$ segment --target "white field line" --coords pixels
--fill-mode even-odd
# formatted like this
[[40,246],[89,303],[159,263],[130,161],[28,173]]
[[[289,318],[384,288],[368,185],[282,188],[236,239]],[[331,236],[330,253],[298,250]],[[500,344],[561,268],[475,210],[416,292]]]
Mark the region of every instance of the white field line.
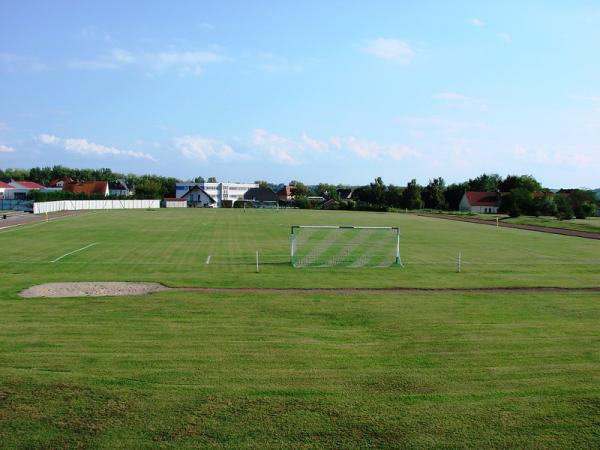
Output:
[[79,214],[74,214],[58,217],[46,219],[36,222],[17,224],[0,227],[0,233],[6,233],[12,231],[17,231],[17,230],[29,228],[41,225],[47,223],[51,221],[62,220],[72,218],[81,217],[96,213],[95,211],[87,213]]
[[83,247],[67,253],[49,262],[53,263],[58,261],[65,257],[70,255],[84,250],[93,246],[97,244],[97,242],[95,242]]
[[211,256],[212,255],[209,255],[206,260],[206,265],[209,265],[210,264]]

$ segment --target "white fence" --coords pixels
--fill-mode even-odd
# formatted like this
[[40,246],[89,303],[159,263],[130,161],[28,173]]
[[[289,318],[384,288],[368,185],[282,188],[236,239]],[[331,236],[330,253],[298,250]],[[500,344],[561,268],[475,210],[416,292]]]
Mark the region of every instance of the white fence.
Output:
[[33,214],[40,214],[63,211],[84,210],[122,209],[149,209],[160,208],[160,200],[61,200],[60,201],[33,203]]

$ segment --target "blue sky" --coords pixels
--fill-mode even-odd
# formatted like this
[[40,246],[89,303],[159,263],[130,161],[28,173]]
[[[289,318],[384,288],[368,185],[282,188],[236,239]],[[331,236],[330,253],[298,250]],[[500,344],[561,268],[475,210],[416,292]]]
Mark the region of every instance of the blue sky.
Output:
[[438,175],[453,183],[487,172],[532,174],[549,187],[600,187],[600,1],[545,1],[474,2],[470,1],[310,2],[252,1],[129,2],[40,1],[0,2],[0,168],[61,164],[74,167],[110,167],[117,171],[171,175],[184,179],[201,175],[232,181],[270,180],[362,184],[380,175],[387,183],[404,184],[415,176],[421,184]]

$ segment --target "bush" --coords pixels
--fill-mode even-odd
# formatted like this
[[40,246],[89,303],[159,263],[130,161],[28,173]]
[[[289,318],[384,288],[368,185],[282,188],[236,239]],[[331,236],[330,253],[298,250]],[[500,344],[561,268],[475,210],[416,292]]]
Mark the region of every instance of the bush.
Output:
[[512,218],[516,218],[520,216],[521,215],[520,211],[516,208],[514,208],[509,211],[509,216]]
[[311,204],[307,197],[305,196],[297,196],[295,200],[295,206],[299,208],[300,209],[309,209],[311,208]]

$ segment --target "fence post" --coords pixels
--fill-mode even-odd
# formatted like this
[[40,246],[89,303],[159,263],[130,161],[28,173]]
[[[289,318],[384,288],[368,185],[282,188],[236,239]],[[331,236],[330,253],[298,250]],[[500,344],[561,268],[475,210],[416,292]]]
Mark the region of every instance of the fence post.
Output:
[[461,262],[462,257],[462,253],[460,252],[459,251],[457,265],[457,269],[458,273],[461,273],[461,266],[462,260]]

